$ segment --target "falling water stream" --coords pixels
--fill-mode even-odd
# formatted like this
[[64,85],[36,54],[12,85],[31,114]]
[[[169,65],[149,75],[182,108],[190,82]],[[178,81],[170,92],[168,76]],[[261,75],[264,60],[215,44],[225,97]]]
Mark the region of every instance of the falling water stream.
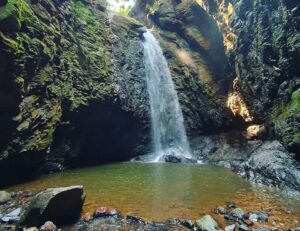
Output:
[[144,48],[144,59],[146,70],[147,87],[150,100],[151,116],[153,143],[153,153],[150,158],[150,161],[157,162],[163,161],[165,156],[172,156],[188,158],[192,157],[189,150],[189,146],[184,126],[183,114],[182,113],[170,71],[165,57],[159,43],[151,32],[147,30],[144,34],[144,40],[143,44]]

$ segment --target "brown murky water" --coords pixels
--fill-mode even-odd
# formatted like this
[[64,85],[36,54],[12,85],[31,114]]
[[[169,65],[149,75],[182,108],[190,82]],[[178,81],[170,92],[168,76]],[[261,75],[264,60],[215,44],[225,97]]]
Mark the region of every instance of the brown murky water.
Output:
[[175,217],[195,220],[203,215],[211,212],[213,208],[220,205],[225,206],[227,202],[234,202],[240,207],[247,211],[256,210],[262,210],[268,208],[272,208],[271,222],[275,221],[277,227],[300,226],[300,196],[283,194],[273,189],[261,186],[253,186],[229,170],[221,167],[195,164],[166,164],[121,163],[109,165],[79,169],[42,177],[34,181],[12,187],[6,190],[14,191],[25,190],[40,191],[50,187],[54,187],[76,185],[83,185],[87,195],[84,207],[84,212],[88,211],[92,213],[95,208],[103,206],[118,208],[123,215],[137,215],[150,220],[163,221],[171,217]]

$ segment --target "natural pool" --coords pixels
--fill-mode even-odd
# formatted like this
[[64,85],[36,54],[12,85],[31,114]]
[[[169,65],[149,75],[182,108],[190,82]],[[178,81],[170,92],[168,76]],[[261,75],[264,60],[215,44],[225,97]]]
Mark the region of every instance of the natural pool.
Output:
[[300,225],[297,221],[300,221],[300,197],[284,195],[275,190],[260,186],[253,186],[229,170],[221,167],[207,165],[191,164],[163,164],[155,163],[151,164],[135,163],[120,163],[108,165],[67,171],[62,173],[44,176],[34,181],[8,188],[9,191],[29,190],[34,191],[39,191],[50,187],[54,187],[74,185],[83,185],[87,195],[84,207],[84,212],[93,212],[94,209],[101,206],[113,207],[119,209],[123,215],[137,215],[149,220],[162,221],[171,217],[175,217],[195,220],[205,214],[211,213],[212,209],[217,206],[225,206],[227,202],[234,202],[240,207],[247,211],[256,210],[262,210],[266,208],[272,208],[272,215],[270,219],[283,226],[295,226]]

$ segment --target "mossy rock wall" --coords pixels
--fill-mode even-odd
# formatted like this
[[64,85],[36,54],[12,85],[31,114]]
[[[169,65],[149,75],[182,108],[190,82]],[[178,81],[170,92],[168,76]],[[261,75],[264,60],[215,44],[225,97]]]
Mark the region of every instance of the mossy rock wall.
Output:
[[[300,52],[300,2],[296,0],[282,0],[278,1],[266,0],[220,0],[190,0],[188,1],[181,0],[177,1],[173,1],[173,6],[179,3],[192,4],[198,3],[210,16],[217,24],[219,29],[223,36],[223,43],[225,47],[225,52],[228,58],[231,75],[236,77],[236,81],[232,83],[233,87],[243,99],[253,119],[252,124],[265,124],[268,131],[267,139],[280,139],[289,150],[296,153],[300,159],[299,135],[300,127],[298,111],[293,107],[295,100],[300,84],[300,68],[299,64]],[[139,1],[137,9],[148,9],[150,8],[159,14],[159,8],[151,8],[151,1]],[[155,1],[159,6],[158,2],[162,5],[164,1]],[[144,16],[139,12],[138,17],[142,18]],[[219,71],[219,69],[214,66],[213,69]]]
[[297,97],[300,85],[300,19],[300,2],[295,0],[287,1],[261,1],[263,0],[250,1],[242,0],[244,1],[233,2],[235,9],[235,14],[233,18],[232,24],[238,39],[235,50],[236,60],[236,72],[239,79],[237,84],[257,123],[266,123],[269,128],[274,128],[274,137],[281,139],[289,151],[296,152],[300,159],[300,147],[299,138],[300,128],[299,111],[297,106],[300,99]]
[[105,1],[73,0],[8,0],[6,4],[1,4],[0,9],[0,128],[0,173],[3,180],[22,175],[30,175],[38,171],[46,160],[48,170],[59,170],[69,166],[73,167],[81,164],[93,164],[116,160],[123,160],[137,154],[136,143],[142,143],[138,130],[140,129],[139,117],[131,109],[125,108],[118,93],[118,85],[114,75],[113,54],[112,49],[113,37]]

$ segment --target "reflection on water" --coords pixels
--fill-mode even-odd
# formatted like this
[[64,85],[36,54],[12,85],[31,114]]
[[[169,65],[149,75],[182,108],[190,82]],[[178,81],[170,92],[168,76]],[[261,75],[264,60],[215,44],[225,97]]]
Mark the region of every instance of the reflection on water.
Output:
[[84,211],[91,211],[100,206],[105,206],[117,208],[121,211],[123,215],[130,214],[135,214],[147,219],[161,221],[171,217],[187,218],[195,220],[204,214],[210,213],[213,208],[220,205],[224,205],[230,201],[234,202],[242,208],[249,211],[254,210],[261,210],[267,208],[273,208],[273,216],[270,218],[285,224],[294,224],[298,219],[300,222],[300,200],[299,196],[290,197],[285,196],[274,190],[264,187],[252,186],[229,170],[224,168],[206,165],[188,164],[161,164],[121,163],[90,168],[79,169],[43,177],[35,181],[9,188],[8,190],[32,190],[39,191],[50,187],[67,186],[77,184],[83,185],[87,195],[84,207]]

